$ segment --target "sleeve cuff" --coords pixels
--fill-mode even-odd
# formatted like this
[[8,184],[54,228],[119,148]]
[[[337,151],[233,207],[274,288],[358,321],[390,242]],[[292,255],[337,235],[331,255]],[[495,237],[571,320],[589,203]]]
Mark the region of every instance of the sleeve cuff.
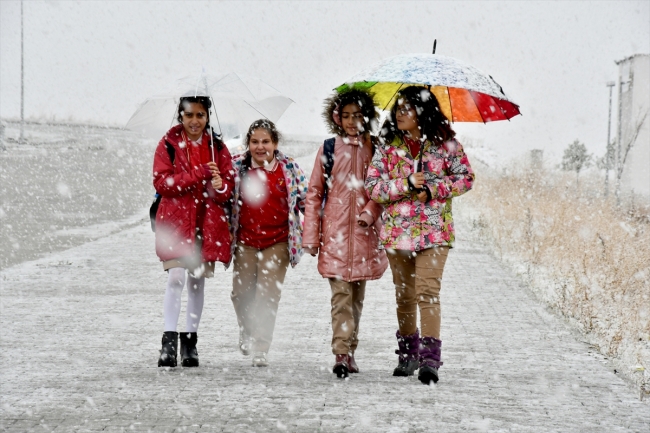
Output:
[[374,223],[374,219],[371,214],[367,211],[363,211],[357,218],[357,221],[361,221],[365,222],[368,226],[370,226]]
[[312,255],[314,255],[318,254],[319,248],[317,247],[303,247],[303,249],[304,253]]
[[426,193],[427,197],[427,201],[431,201],[433,197],[432,196],[431,189],[429,187],[425,187],[424,189]]

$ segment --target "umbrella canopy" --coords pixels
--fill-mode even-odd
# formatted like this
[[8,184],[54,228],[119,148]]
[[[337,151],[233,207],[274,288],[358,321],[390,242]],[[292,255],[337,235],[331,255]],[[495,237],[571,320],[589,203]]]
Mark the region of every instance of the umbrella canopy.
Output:
[[335,89],[339,92],[352,88],[369,90],[373,92],[376,101],[383,109],[387,109],[393,102],[399,90],[410,85],[419,85],[427,87],[436,97],[444,115],[453,122],[488,122],[509,119],[520,114],[519,107],[508,98],[499,84],[490,76],[485,74],[476,68],[451,57],[433,54],[405,54],[389,58],[366,70],[355,75],[344,84]]
[[184,77],[175,81],[166,92],[147,98],[139,107],[126,124],[126,128],[159,140],[170,127],[176,123],[177,109],[181,96],[206,96],[211,98],[213,105],[211,110],[210,123],[214,130],[226,140],[245,133],[252,122],[263,117],[276,123],[293,101],[283,95],[271,86],[258,78],[241,76],[235,73],[231,73],[221,76],[213,76],[202,73],[198,75]]

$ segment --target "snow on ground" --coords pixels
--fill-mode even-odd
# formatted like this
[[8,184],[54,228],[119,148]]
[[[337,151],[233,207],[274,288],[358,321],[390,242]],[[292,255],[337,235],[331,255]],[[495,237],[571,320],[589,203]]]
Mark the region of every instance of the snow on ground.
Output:
[[[2,157],[3,193],[3,245],[17,232],[33,235],[22,226],[38,227],[32,220],[14,215],[22,192],[48,191],[68,206],[59,213],[85,212],[84,219],[62,218],[66,231],[81,226],[83,235],[73,231],[65,237],[50,237],[52,252],[34,260],[35,251],[0,270],[0,340],[1,430],[6,431],[329,431],[390,432],[460,431],[565,432],[645,432],[650,430],[650,405],[613,371],[613,366],[566,324],[539,303],[513,274],[493,257],[489,249],[472,240],[471,226],[458,223],[458,246],[450,255],[443,282],[443,361],[440,384],[428,388],[413,378],[395,378],[390,375],[396,363],[394,297],[390,272],[368,286],[357,357],[362,372],[343,382],[331,373],[329,285],[316,273],[316,259],[309,256],[287,274],[268,368],[255,368],[237,351],[237,323],[230,300],[231,272],[222,270],[206,284],[206,304],[199,334],[200,369],[159,369],[156,364],[162,329],[162,300],[166,278],[153,249],[153,237],[138,194],[124,193],[140,183],[148,186],[152,143],[143,147],[142,168],[125,168],[124,185],[115,182],[111,188],[87,173],[100,169],[89,152],[71,169],[63,170],[58,181],[89,188],[72,191],[68,199],[51,191],[48,177],[30,177],[35,165],[50,160],[65,161],[51,148],[38,159],[18,158],[15,154],[37,153],[47,146],[34,144],[21,148],[11,145]],[[139,140],[119,131],[104,130],[111,146],[135,149]],[[88,239],[95,224],[113,224],[113,220],[124,222],[95,239]],[[58,203],[31,207],[39,219]],[[106,198],[94,207],[81,198],[90,193]],[[307,164],[319,142],[314,139],[310,150],[299,156]],[[6,161],[21,161],[23,170],[8,169]],[[7,171],[16,176],[6,188]],[[37,188],[26,189],[27,180],[35,181]],[[143,172],[144,181],[129,178]],[[152,192],[143,187],[142,201]],[[8,220],[15,227],[5,232]]]

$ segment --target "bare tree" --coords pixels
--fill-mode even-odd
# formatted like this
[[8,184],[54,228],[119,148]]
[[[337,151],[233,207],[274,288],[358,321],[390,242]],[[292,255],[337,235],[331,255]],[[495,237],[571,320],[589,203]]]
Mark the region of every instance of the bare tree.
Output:
[[587,168],[591,164],[592,155],[588,154],[586,147],[583,143],[580,143],[577,139],[565,149],[562,159],[561,165],[561,169],[567,171],[576,171],[576,179],[579,186],[579,173],[583,168]]
[[[619,142],[618,152],[615,170],[616,182],[615,193],[617,204],[620,205],[621,180],[628,156],[635,143],[648,115],[648,110],[643,115],[639,115],[636,122],[632,123],[631,127],[629,128],[630,132],[625,141]],[[617,136],[617,140],[621,139]]]

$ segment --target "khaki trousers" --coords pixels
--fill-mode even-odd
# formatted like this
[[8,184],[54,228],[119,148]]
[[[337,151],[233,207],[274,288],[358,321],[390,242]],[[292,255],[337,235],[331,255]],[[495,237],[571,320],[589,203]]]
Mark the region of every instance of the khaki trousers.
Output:
[[387,250],[387,255],[393,276],[396,292],[397,316],[400,335],[411,335],[415,333],[417,328],[417,312],[419,307],[421,326],[421,336],[426,337],[433,337],[440,340],[441,313],[440,300],[441,280],[449,249],[445,246],[439,246],[416,252],[401,250]]
[[276,244],[266,249],[261,250],[238,243],[235,250],[233,273],[233,289],[231,296],[240,328],[246,336],[252,337],[254,352],[268,352],[271,345],[277,312],[281,294],[281,288],[290,262],[287,242]]
[[339,279],[329,278],[332,293],[331,300],[331,307],[332,327],[333,333],[331,346],[333,354],[354,354],[358,344],[358,338],[359,324],[362,311],[365,294],[366,281],[347,282]]

